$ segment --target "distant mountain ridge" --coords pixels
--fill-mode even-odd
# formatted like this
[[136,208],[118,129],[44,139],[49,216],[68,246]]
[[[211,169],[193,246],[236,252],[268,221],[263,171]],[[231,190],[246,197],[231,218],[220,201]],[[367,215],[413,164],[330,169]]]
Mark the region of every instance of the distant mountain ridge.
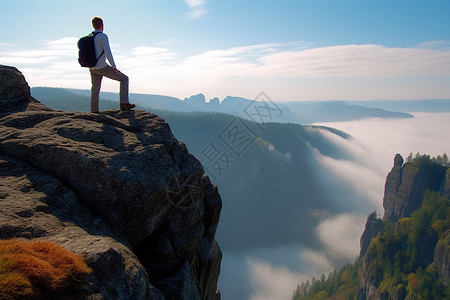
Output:
[[357,105],[370,106],[388,110],[402,111],[411,113],[416,112],[428,112],[433,113],[450,112],[450,99],[424,99],[422,100],[381,100],[359,101],[353,101],[351,102]]
[[[399,110],[393,111],[375,106],[378,102],[372,102],[368,103],[364,102],[342,101],[301,101],[293,102],[274,101],[262,92],[255,100],[232,96],[228,96],[221,101],[216,97],[207,102],[204,94],[197,94],[183,100],[169,96],[146,94],[129,94],[132,101],[142,107],[151,109],[172,111],[179,112],[217,112],[230,114],[255,121],[274,122],[288,122],[304,124],[311,124],[316,122],[339,121],[345,121],[356,120],[366,118],[414,118],[411,114],[404,112],[406,107],[396,106]],[[36,87],[32,89],[32,94],[38,98],[44,98],[48,95],[53,94],[52,88]],[[78,95],[89,97],[91,91],[87,90],[67,89],[58,89]],[[118,94],[107,92],[101,92],[101,98],[108,100],[114,100],[118,99]],[[448,101],[448,111],[450,111],[450,101]],[[367,106],[373,104],[373,108]],[[443,109],[441,104],[439,111]],[[446,102],[442,103],[445,107]]]

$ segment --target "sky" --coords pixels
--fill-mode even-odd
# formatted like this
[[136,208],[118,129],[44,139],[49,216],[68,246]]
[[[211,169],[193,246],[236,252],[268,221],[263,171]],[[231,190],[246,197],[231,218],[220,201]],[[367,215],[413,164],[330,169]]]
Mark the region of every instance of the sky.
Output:
[[[30,86],[45,86],[90,89],[89,71],[80,67],[77,62],[77,40],[92,30],[90,22],[93,16],[101,16],[105,23],[105,32],[109,37],[116,64],[121,71],[130,76],[130,92],[167,95],[183,99],[197,93],[204,93],[207,100],[216,97],[222,99],[229,95],[254,99],[262,90],[274,100],[342,100],[450,98],[450,0],[371,1],[347,0],[244,1],[190,0],[155,1],[145,0],[114,1],[0,0],[2,15],[0,19],[0,64],[14,65],[23,72]],[[118,91],[118,82],[105,80],[102,88],[106,91]]]

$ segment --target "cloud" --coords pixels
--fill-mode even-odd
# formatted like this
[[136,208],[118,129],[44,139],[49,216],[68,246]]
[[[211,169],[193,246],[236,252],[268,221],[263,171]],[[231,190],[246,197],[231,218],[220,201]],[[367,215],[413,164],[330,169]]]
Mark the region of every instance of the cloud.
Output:
[[311,280],[313,276],[317,278],[322,274],[327,274],[336,268],[324,253],[313,251],[297,246],[282,246],[269,249],[258,249],[244,253],[238,254],[226,252],[223,257],[222,263],[221,274],[219,278],[219,288],[222,293],[222,297],[228,299],[243,300],[290,299],[293,291],[298,284]]
[[274,74],[285,77],[384,77],[415,76],[429,76],[450,75],[450,51],[440,51],[429,49],[401,48],[389,48],[384,46],[366,44],[368,45],[345,45],[324,47],[297,51],[283,51],[263,56],[259,59],[264,67],[261,73]]
[[302,282],[310,281],[313,277],[318,278],[324,273],[326,277],[332,271],[339,268],[355,259],[359,251],[359,238],[363,229],[365,217],[351,214],[342,214],[323,221],[316,230],[324,245],[324,250],[313,250],[297,245],[281,245],[274,247],[253,249],[242,253],[224,252],[222,263],[221,274],[219,278],[219,287],[225,299],[247,300],[290,299],[296,286]]
[[222,291],[222,298],[240,300],[290,299],[293,291],[297,285],[307,280],[311,280],[313,276],[317,278],[322,274],[327,274],[341,265],[335,265],[327,256],[325,252],[309,250],[299,245],[281,245],[276,247],[255,249],[240,253],[224,252],[222,261],[221,274],[219,278],[219,289]]
[[450,41],[442,40],[437,40],[439,41],[434,41],[424,42],[419,44],[415,46],[415,48],[434,49],[446,50],[450,50]]
[[[130,87],[133,92],[173,95],[182,98],[200,92],[212,97],[224,97],[231,94],[247,97],[251,97],[263,89],[271,94],[274,99],[292,99],[344,97],[360,98],[381,97],[385,95],[408,98],[408,94],[419,98],[424,94],[445,97],[450,89],[445,83],[450,75],[450,49],[429,47],[403,48],[391,48],[380,45],[345,45],[322,47],[314,47],[310,44],[297,42],[295,43],[268,43],[212,50],[188,56],[183,55],[167,47],[155,47],[143,46],[127,49],[117,46],[112,47],[116,63],[122,71],[130,77]],[[70,84],[69,76],[80,77],[86,74],[86,70],[79,67],[77,60],[77,38],[68,37],[47,43],[37,49],[13,49],[7,45],[0,47],[0,61],[4,64],[14,65],[23,71],[31,71],[25,76],[32,86],[41,85],[62,86],[69,83],[69,87],[89,88],[89,81],[75,81]],[[192,1],[187,4],[191,10],[200,10],[205,8],[205,1]],[[103,85],[104,90],[117,90],[114,82],[105,81]]]
[[80,67],[77,60],[78,57],[77,38],[69,37],[59,39],[45,43],[40,49],[16,49],[13,51],[0,50],[0,63],[15,66],[24,74],[30,86],[52,86],[82,88],[89,88],[90,78],[86,75],[87,69]]
[[329,272],[333,270],[337,267],[327,256],[324,252],[315,251],[311,250],[304,250],[301,254],[302,261],[305,265],[307,272],[304,273],[310,277],[307,279],[311,279],[312,277],[316,277],[322,274]]
[[410,152],[414,153],[418,152],[428,154],[432,156],[442,155],[445,151],[449,155],[450,143],[450,131],[445,129],[450,127],[450,113],[414,113],[414,118],[402,119],[368,119],[355,121],[339,122],[321,122],[320,124],[336,128],[346,132],[370,151],[366,153],[355,154],[360,160],[377,162],[384,177],[381,182],[384,188],[384,183],[385,177],[392,167],[395,154],[400,153],[405,158]]
[[186,5],[191,9],[188,11],[188,15],[190,19],[197,19],[202,17],[206,14],[207,10],[205,6],[205,0],[185,0]]
[[[336,264],[328,253],[306,249],[299,247],[279,247],[272,250],[272,257],[275,255],[282,256],[286,256],[286,264],[274,263],[273,259],[266,255],[266,260],[250,254],[246,259],[246,266],[250,281],[251,293],[234,299],[268,300],[277,299],[290,299],[296,286],[302,282],[311,281],[313,277],[318,278],[323,274],[327,277],[329,273],[337,268],[342,266],[342,264]],[[295,265],[301,265],[300,269],[296,268]],[[288,249],[291,252],[284,252]],[[244,282],[248,283],[248,279]]]
[[350,262],[357,258],[359,253],[360,245],[359,243],[361,234],[362,234],[367,216],[366,215],[345,213],[323,221],[316,229],[319,237],[325,248],[326,253],[330,260],[334,262],[334,264]]
[[[384,186],[384,180],[387,173],[385,168],[380,167],[379,161],[374,158],[376,155],[376,150],[368,146],[361,141],[353,137],[346,139],[334,134],[327,130],[318,128],[315,134],[322,134],[330,143],[335,144],[337,149],[341,149],[342,152],[346,154],[349,159],[335,159],[329,156],[323,155],[318,151],[314,149],[314,154],[320,167],[321,172],[326,172],[321,177],[325,185],[329,187],[327,190],[332,191],[328,198],[353,207],[353,209],[375,209],[379,211],[383,209],[380,200],[383,196]],[[340,127],[334,127],[342,130]],[[332,127],[326,123],[327,126]]]
[[182,65],[196,63],[197,69],[210,74],[225,76],[231,76],[226,72],[232,70],[234,76],[279,76],[288,78],[309,77],[387,77],[410,76],[450,76],[450,51],[441,51],[429,49],[399,48],[389,48],[378,45],[349,45],[335,46],[307,49],[299,49],[285,50],[282,44],[263,44],[241,47],[236,47],[224,50],[213,50],[189,57],[179,63]]
[[382,201],[386,176],[392,167],[395,154],[400,153],[405,158],[410,152],[414,153],[419,152],[434,156],[441,155],[445,152],[449,155],[450,143],[450,131],[443,128],[450,128],[450,113],[414,113],[415,118],[401,119],[370,119],[342,122],[321,122],[316,125],[323,125],[339,129],[348,133],[353,137],[349,140],[344,139],[325,130],[317,129],[320,133],[350,156],[352,159],[335,159],[321,154],[317,151],[314,152],[318,162],[323,170],[327,170],[329,176],[321,176],[333,192],[329,198],[352,204],[355,208],[368,208],[383,212]]
[[192,19],[197,19],[202,17],[207,14],[207,10],[203,8],[196,8],[198,9],[190,10],[188,13],[189,18]]
[[[436,79],[432,80],[433,88],[426,88],[428,81],[414,79],[426,77],[450,76],[450,50],[417,49],[413,48],[390,48],[378,45],[346,45],[304,49],[292,44],[275,44],[271,43],[213,50],[186,57],[167,48],[167,56],[155,66],[154,61],[160,57],[151,53],[139,56],[139,65],[133,64],[133,68],[128,68],[127,60],[122,62],[128,69],[131,77],[138,81],[136,87],[148,87],[148,82],[154,83],[151,87],[159,89],[151,91],[167,94],[167,89],[173,90],[172,86],[177,86],[176,90],[181,98],[202,91],[205,95],[224,97],[231,94],[244,96],[256,94],[263,88],[269,92],[274,90],[275,98],[326,97],[345,97],[350,95],[354,98],[370,98],[371,92],[376,97],[389,97],[388,95],[407,98],[411,95],[421,98],[423,93],[444,95],[448,89]],[[320,80],[311,84],[305,85],[305,80]],[[144,88],[140,88],[140,92],[146,92]]]
[[6,47],[13,46],[13,44],[9,43],[0,42],[0,47]]
[[262,300],[285,299],[290,299],[295,288],[299,283],[308,279],[308,277],[304,275],[295,273],[284,267],[275,267],[266,262],[256,261],[249,261],[252,285],[254,289],[254,292],[250,298],[250,300]]
[[190,7],[197,7],[205,4],[205,0],[186,0],[185,3]]
[[77,52],[78,50],[76,44],[78,39],[69,37],[46,43],[42,49],[28,50],[23,50],[17,49],[14,51],[0,51],[0,59],[2,63],[26,65],[34,65],[58,63],[69,58],[77,58]]
[[286,163],[290,163],[291,161],[291,154],[290,152],[286,153],[283,153],[277,150],[274,146],[274,145],[269,143],[267,146],[269,153],[271,153],[277,158],[282,161]]

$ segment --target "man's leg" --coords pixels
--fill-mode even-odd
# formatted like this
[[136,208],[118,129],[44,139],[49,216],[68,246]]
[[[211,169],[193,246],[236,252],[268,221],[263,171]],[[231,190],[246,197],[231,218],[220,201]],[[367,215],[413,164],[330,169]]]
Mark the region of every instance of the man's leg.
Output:
[[99,112],[99,96],[101,85],[102,79],[102,75],[96,74],[95,70],[90,70],[92,86],[91,87],[91,97],[90,102],[91,108],[91,112]]
[[115,80],[120,81],[120,103],[123,104],[129,103],[128,95],[129,89],[129,81],[128,76],[122,73],[117,74],[115,70],[110,66],[106,66],[106,67],[99,69],[95,69],[95,73],[106,77]]
[[129,95],[129,77],[122,73],[120,73],[121,78],[120,81],[120,103],[124,104],[129,102],[128,93]]

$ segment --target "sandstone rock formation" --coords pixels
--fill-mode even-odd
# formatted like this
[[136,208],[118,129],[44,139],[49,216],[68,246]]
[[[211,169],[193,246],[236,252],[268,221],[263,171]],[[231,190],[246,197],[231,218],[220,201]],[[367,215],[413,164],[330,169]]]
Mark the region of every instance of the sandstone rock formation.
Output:
[[390,172],[387,176],[385,186],[385,191],[383,201],[383,206],[385,210],[384,218],[389,220],[395,222],[404,217],[409,217],[411,213],[418,209],[421,205],[424,193],[427,189],[433,191],[439,191],[445,180],[445,173],[447,168],[442,166],[417,166],[411,163],[407,163],[403,164],[403,159],[400,154],[396,154],[394,161],[394,165]]
[[448,282],[450,278],[450,229],[445,234],[444,239],[440,242],[437,243],[435,248],[433,261],[434,265],[438,268],[438,272],[444,281]]
[[375,238],[377,235],[381,230],[384,225],[384,224],[381,220],[377,218],[377,216],[376,211],[368,216],[365,227],[365,229],[360,239],[360,253],[359,257],[362,258],[366,252],[373,238]]
[[[415,163],[405,163],[401,155],[397,154],[394,159],[394,165],[386,179],[383,203],[385,211],[383,220],[377,218],[375,213],[368,216],[364,233],[361,237],[361,245],[360,260],[362,260],[362,269],[358,278],[357,299],[382,299],[378,285],[384,274],[371,274],[368,267],[371,262],[377,259],[375,251],[368,251],[371,242],[383,228],[386,221],[394,223],[403,218],[410,217],[412,213],[422,205],[423,197],[426,190],[438,192],[449,200],[450,198],[449,188],[450,184],[450,168],[433,163],[429,163],[425,160],[419,160]],[[437,270],[440,277],[446,283],[450,276],[450,234],[448,230],[439,241],[436,233],[422,235],[417,246],[418,264],[425,266],[433,263]],[[404,299],[406,294],[405,289],[399,289],[394,299]]]
[[172,134],[168,124],[158,116],[142,111],[129,111],[111,110],[99,114],[53,111],[31,97],[28,86],[22,74],[15,68],[0,65],[0,239],[22,237],[27,239],[38,238],[57,242],[71,251],[84,255],[88,264],[94,271],[85,286],[86,299],[215,299],[222,253],[214,238],[219,219],[222,202],[217,189],[204,174],[202,166]]

